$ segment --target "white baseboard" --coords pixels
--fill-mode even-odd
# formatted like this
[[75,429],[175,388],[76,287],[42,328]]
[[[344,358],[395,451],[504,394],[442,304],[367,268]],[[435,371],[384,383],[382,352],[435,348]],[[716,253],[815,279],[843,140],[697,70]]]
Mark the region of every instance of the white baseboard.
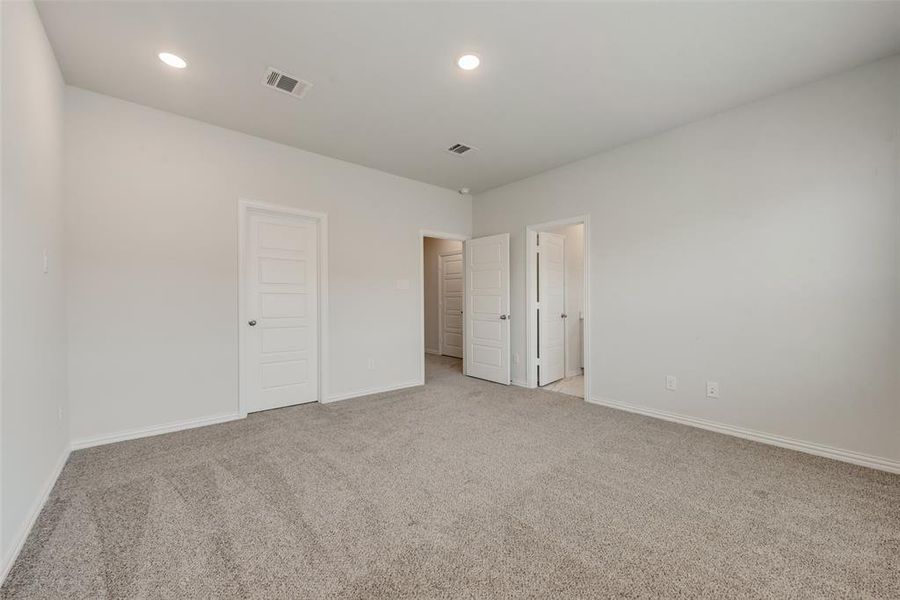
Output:
[[222,415],[182,421],[144,428],[135,429],[72,441],[72,450],[76,450],[96,446],[168,433],[231,421],[246,417],[247,416],[239,413],[231,413]]
[[420,386],[424,384],[419,379],[411,382],[361,390],[333,395],[328,398],[327,403],[354,398],[403,389]]
[[427,354],[437,355],[441,354],[440,350],[434,349],[425,348],[424,352]]
[[12,541],[12,546],[0,566],[0,585],[1,587],[21,550],[50,495],[55,484],[70,455],[70,448],[65,448],[49,476],[45,482],[41,492],[34,502],[26,520],[22,525]]
[[528,388],[529,387],[526,380],[513,379],[511,382],[513,386],[514,385],[520,387]]
[[806,453],[883,471],[900,474],[900,461],[833,447],[821,444],[794,439],[699,418],[686,416],[666,411],[643,407],[609,399],[593,397],[588,402],[634,413],[691,426],[724,434]]

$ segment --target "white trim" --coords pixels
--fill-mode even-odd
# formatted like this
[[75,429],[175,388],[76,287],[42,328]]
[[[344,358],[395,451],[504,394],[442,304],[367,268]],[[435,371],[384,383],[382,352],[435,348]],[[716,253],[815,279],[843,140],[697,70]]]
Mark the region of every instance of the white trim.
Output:
[[72,441],[71,449],[76,450],[124,441],[147,437],[228,422],[246,417],[246,415],[238,412],[227,414],[180,421],[150,427],[127,430],[116,433],[77,440]]
[[329,398],[328,403],[333,402],[372,395],[381,393],[406,389],[423,385],[424,384],[417,380],[404,383],[360,390],[334,395]]
[[247,416],[246,404],[245,379],[242,375],[242,370],[245,360],[244,353],[246,329],[242,326],[247,320],[244,286],[245,273],[244,258],[246,247],[246,230],[249,210],[279,215],[287,214],[307,218],[317,223],[318,253],[319,302],[318,306],[319,332],[318,349],[319,353],[318,402],[328,398],[328,367],[329,345],[328,314],[328,214],[290,207],[240,198],[238,204],[238,299],[239,313],[238,317],[239,351],[238,376],[239,380],[239,411],[241,416]]
[[708,420],[640,406],[604,398],[592,398],[587,402],[612,408],[694,427],[770,445],[789,449],[883,471],[900,474],[900,461],[885,458],[767,433]]
[[440,350],[435,349],[425,348],[425,352],[426,354],[437,355],[441,355],[441,354]]
[[[463,269],[465,269],[465,242],[471,237],[463,234],[450,233],[424,229],[420,229],[418,235],[418,247],[417,251],[418,259],[418,285],[420,317],[419,322],[419,335],[414,352],[420,356],[417,385],[424,385],[425,377],[425,355],[423,351],[425,344],[424,285],[424,237],[430,237],[440,239],[457,240],[463,242]],[[463,354],[465,357],[465,332],[464,330],[463,349]],[[462,275],[465,277],[465,270]]]
[[534,387],[528,385],[527,381],[526,381],[519,379],[514,379],[511,381],[512,385],[520,387],[527,388]]
[[537,304],[534,299],[536,290],[536,265],[532,258],[537,252],[537,232],[543,230],[569,225],[583,224],[583,312],[582,357],[585,398],[591,398],[591,340],[590,315],[591,311],[590,284],[590,240],[591,236],[590,215],[584,215],[525,226],[525,279],[526,309],[525,321],[526,337],[525,357],[526,373],[526,387],[533,388],[537,387],[537,378],[536,374],[537,334],[535,320]]
[[52,491],[70,455],[70,448],[65,448],[62,453],[49,477],[45,482],[40,495],[35,499],[27,518],[12,541],[11,549],[3,559],[2,568],[0,568],[0,587],[3,584],[10,570],[15,562]]

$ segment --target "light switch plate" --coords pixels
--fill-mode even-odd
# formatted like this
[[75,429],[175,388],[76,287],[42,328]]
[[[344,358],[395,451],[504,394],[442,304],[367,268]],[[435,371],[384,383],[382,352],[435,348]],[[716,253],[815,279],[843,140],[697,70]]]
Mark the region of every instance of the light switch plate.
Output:
[[677,378],[673,375],[666,375],[666,390],[673,391],[677,390]]

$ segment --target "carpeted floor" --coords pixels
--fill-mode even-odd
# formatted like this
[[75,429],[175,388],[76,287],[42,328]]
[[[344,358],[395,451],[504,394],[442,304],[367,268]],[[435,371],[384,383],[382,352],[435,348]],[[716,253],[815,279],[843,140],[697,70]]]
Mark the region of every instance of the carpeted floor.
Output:
[[328,405],[314,404],[256,414],[242,421],[74,452],[2,591],[1,598],[311,598],[900,598],[900,477],[583,403],[580,399],[544,391],[501,386],[462,377],[456,359],[429,357],[427,386]]
[[580,398],[584,398],[584,377],[582,373],[578,375],[565,378],[541,387],[545,390],[560,393]]

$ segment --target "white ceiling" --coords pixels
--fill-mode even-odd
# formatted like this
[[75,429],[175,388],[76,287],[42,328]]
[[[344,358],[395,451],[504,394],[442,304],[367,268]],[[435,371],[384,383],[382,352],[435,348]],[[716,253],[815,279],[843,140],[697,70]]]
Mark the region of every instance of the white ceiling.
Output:
[[[740,3],[408,3],[44,2],[38,7],[67,83],[294,146],[452,189],[486,190],[844,69],[900,51],[900,2]],[[313,82],[315,87],[300,101],[259,84],[268,65]],[[455,58],[467,51],[481,54],[483,67],[470,73],[456,69]],[[156,56],[163,49],[183,56],[190,65],[182,72],[163,65]],[[443,150],[457,141],[476,146],[480,151],[459,158]]]

